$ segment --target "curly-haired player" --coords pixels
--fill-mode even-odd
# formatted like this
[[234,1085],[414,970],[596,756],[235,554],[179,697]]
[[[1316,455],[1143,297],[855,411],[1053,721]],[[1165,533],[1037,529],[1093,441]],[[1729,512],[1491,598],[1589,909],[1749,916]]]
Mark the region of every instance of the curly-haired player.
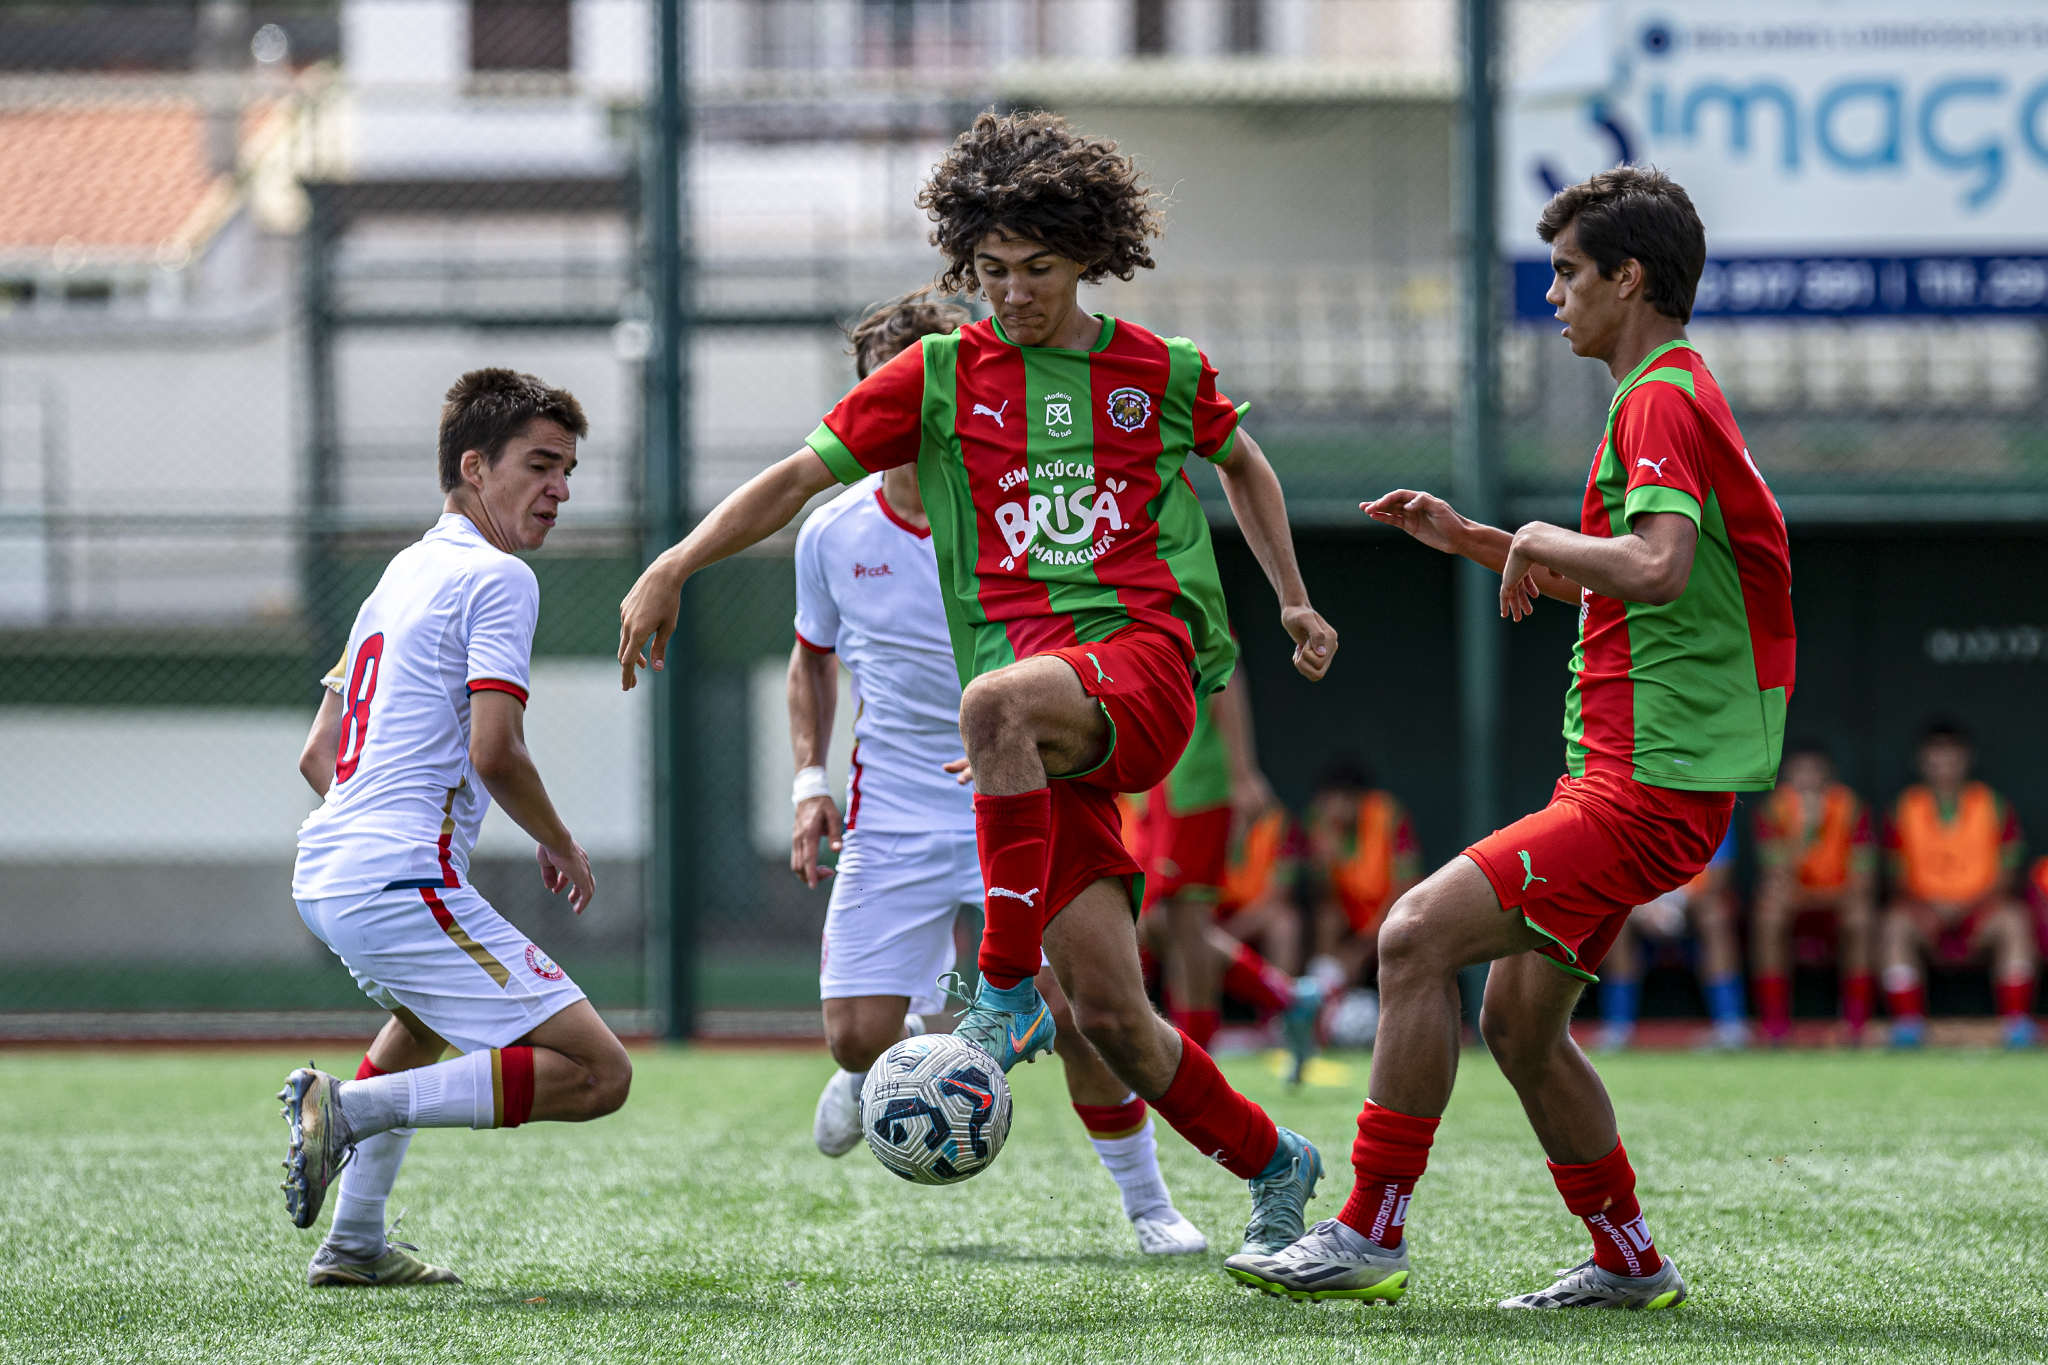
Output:
[[1333,662],[1337,636],[1310,605],[1295,562],[1280,484],[1196,345],[1081,309],[1078,285],[1148,266],[1159,215],[1131,159],[1043,113],[983,116],[958,139],[921,194],[951,282],[986,294],[995,316],[907,349],[850,392],[796,453],[743,486],[645,572],[621,607],[622,682],[632,687],[650,638],[655,667],[676,620],[679,587],[690,574],[775,532],[822,488],[914,462],[933,534],[962,694],[960,727],[978,787],[974,812],[987,907],[979,994],[958,1029],[1008,1066],[1051,1049],[1054,1021],[1033,982],[1042,946],[1072,1003],[1076,1024],[1116,1073],[1182,1135],[1251,1183],[1255,1203],[1245,1247],[1273,1250],[1294,1240],[1322,1165],[1314,1148],[1233,1090],[1205,1052],[1153,1014],[1144,992],[1132,919],[1144,877],[1122,844],[1115,794],[1155,787],[1182,754],[1198,699],[1225,683],[1236,661],[1205,517],[1182,467],[1191,454],[1212,462],[1250,545],[1279,595],[1298,670],[1318,680]]

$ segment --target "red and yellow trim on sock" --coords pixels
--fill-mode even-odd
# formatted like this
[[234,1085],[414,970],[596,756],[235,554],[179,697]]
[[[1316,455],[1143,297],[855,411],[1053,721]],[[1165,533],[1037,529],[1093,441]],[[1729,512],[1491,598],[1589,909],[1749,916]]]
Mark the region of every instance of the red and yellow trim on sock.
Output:
[[1149,1111],[1145,1101],[1133,1092],[1124,1102],[1116,1105],[1088,1105],[1075,1102],[1073,1107],[1091,1140],[1114,1140],[1130,1137],[1142,1131],[1149,1119]]
[[520,1126],[530,1119],[535,1096],[534,1051],[532,1047],[512,1047],[491,1050],[491,1063],[493,1098],[493,1128],[512,1128]]

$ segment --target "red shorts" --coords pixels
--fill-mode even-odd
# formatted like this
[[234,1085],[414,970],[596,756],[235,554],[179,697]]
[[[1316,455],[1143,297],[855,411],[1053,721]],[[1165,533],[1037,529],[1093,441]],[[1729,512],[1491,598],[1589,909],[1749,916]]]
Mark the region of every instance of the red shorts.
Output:
[[1536,950],[1564,970],[1590,980],[1634,908],[1691,881],[1706,866],[1724,838],[1734,807],[1733,793],[1685,791],[1655,787],[1608,773],[1593,773],[1583,778],[1561,777],[1549,806],[1479,841],[1464,851],[1491,881],[1504,910],[1519,910],[1526,923],[1550,940]]
[[2006,899],[1994,892],[1971,904],[1953,921],[1944,923],[1932,906],[1919,902],[1906,902],[1902,908],[1919,930],[1937,964],[1950,967],[1968,964],[1979,952],[1977,940],[1988,919],[2003,907]]
[[1051,832],[1048,854],[1049,893],[1044,903],[1047,922],[1096,880],[1104,878],[1138,879],[1130,884],[1134,914],[1142,902],[1147,873],[1124,847],[1116,793],[1146,792],[1163,782],[1180,758],[1194,729],[1196,707],[1190,668],[1178,645],[1162,632],[1132,625],[1103,641],[1046,651],[1073,667],[1085,691],[1099,702],[1111,727],[1110,750],[1100,764],[1084,773],[1053,776],[1051,783]]
[[1175,815],[1170,810],[1165,783],[1150,792],[1144,818],[1143,851],[1135,849],[1146,874],[1144,905],[1149,906],[1187,891],[1215,901],[1226,878],[1232,810],[1226,806]]

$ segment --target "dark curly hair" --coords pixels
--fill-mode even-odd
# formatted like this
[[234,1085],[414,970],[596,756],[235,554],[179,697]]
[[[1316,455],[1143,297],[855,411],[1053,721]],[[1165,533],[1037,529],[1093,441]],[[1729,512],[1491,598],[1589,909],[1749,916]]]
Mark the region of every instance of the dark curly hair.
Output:
[[969,311],[955,304],[930,301],[930,286],[876,306],[847,332],[858,375],[861,379],[925,335],[950,333],[971,320]]
[[978,288],[973,255],[982,239],[998,228],[1081,263],[1083,281],[1096,282],[1109,275],[1128,281],[1137,270],[1155,267],[1146,239],[1160,235],[1164,225],[1155,192],[1112,140],[1082,136],[1056,114],[1038,111],[999,115],[990,110],[957,139],[919,194],[917,203],[936,224],[929,238],[948,261],[937,287],[947,293],[973,293]]

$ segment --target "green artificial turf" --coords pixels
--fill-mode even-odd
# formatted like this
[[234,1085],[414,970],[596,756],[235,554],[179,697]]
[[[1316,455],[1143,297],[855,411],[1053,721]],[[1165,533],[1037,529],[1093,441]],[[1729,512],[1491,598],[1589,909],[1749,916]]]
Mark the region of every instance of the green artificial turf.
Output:
[[[0,1358],[9,1361],[456,1361],[771,1360],[911,1362],[1256,1361],[1985,1361],[2047,1358],[2048,1055],[1637,1055],[1605,1062],[1653,1230],[1692,1282],[1691,1303],[1662,1314],[1502,1314],[1492,1304],[1586,1255],[1586,1235],[1563,1211],[1513,1097],[1485,1057],[1471,1054],[1409,1224],[1420,1284],[1398,1307],[1294,1306],[1233,1287],[1218,1272],[1248,1207],[1243,1188],[1162,1129],[1168,1183],[1217,1248],[1201,1258],[1143,1259],[1069,1110],[1054,1062],[1018,1069],[1011,1143],[988,1175],[946,1190],[907,1186],[858,1150],[834,1163],[810,1147],[810,1109],[831,1066],[820,1053],[642,1052],[629,1107],[596,1125],[421,1133],[395,1194],[411,1239],[468,1279],[464,1288],[306,1291],[301,1276],[315,1239],[288,1226],[276,1187],[284,1130],[271,1095],[298,1053],[0,1053]],[[1343,1196],[1357,1087],[1289,1094],[1253,1059],[1227,1069],[1281,1120],[1322,1143],[1332,1174],[1311,1216],[1331,1216]]]

